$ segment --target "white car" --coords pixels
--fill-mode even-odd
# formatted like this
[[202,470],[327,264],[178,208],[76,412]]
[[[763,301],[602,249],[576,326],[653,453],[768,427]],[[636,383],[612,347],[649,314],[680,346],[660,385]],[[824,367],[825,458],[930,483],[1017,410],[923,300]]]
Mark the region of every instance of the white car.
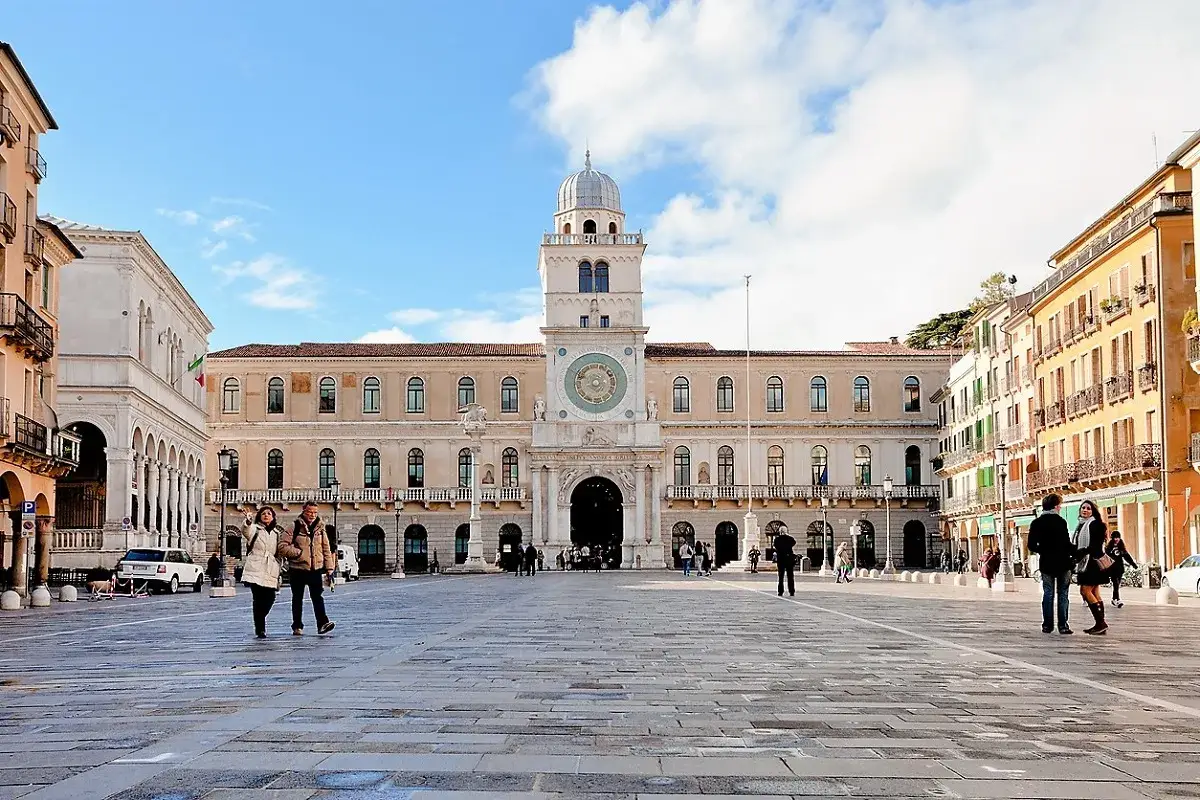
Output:
[[344,581],[359,580],[359,565],[356,555],[353,551],[339,546],[336,550],[336,555],[338,567],[338,574]]
[[132,580],[137,587],[144,582],[148,588],[173,594],[182,586],[189,587],[195,592],[202,592],[204,573],[202,567],[192,561],[190,554],[185,550],[177,548],[147,547],[130,549],[117,565],[117,578],[122,581]]
[[1200,554],[1189,556],[1174,569],[1166,571],[1163,576],[1163,583],[1173,588],[1179,592],[1195,592],[1200,595]]

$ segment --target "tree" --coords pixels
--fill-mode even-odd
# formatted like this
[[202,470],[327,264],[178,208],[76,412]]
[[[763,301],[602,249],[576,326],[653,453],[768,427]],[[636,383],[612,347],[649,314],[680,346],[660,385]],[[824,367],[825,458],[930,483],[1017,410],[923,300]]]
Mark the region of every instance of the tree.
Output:
[[917,349],[936,349],[949,347],[956,341],[972,317],[974,312],[970,308],[939,314],[914,328],[907,336],[905,342],[907,346]]
[[1014,282],[1003,272],[995,272],[980,283],[980,293],[972,302],[970,308],[972,312],[1009,300],[1012,296],[1012,287]]

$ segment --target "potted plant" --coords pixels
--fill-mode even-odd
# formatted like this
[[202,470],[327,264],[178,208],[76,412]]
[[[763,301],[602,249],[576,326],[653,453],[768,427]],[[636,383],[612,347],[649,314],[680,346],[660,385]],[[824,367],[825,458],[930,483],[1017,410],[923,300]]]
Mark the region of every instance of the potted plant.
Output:
[[1181,323],[1181,331],[1188,336],[1195,336],[1200,330],[1200,319],[1195,308],[1190,308],[1184,313]]
[[1120,310],[1123,305],[1123,298],[1114,295],[1107,298],[1102,299],[1099,304],[1102,311],[1106,313],[1114,312]]
[[1143,281],[1133,286],[1133,291],[1140,295],[1144,295],[1147,290],[1147,283]]

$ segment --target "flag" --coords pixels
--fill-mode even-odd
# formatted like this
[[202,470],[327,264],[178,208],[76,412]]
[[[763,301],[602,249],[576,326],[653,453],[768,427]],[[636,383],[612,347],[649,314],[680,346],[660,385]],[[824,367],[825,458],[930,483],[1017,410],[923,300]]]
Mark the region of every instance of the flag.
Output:
[[205,355],[201,355],[189,364],[188,369],[189,372],[199,371],[195,380],[203,387],[205,384],[205,377],[203,369],[203,363],[205,359]]

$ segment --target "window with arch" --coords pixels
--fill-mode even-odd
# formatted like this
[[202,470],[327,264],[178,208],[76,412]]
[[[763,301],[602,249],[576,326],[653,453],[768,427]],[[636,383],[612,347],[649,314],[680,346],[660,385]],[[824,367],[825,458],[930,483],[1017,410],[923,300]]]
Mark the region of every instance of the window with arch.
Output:
[[332,449],[326,448],[320,451],[319,456],[319,488],[324,489],[330,488],[336,476],[335,463],[335,456]]
[[284,402],[284,380],[280,377],[273,377],[268,381],[267,394],[267,414],[283,414],[285,409]]
[[409,450],[407,461],[407,486],[410,488],[423,488],[424,484],[424,460],[423,451],[417,448],[414,448]]
[[910,486],[917,486],[921,485],[921,450],[917,445],[912,445],[906,448],[905,455],[905,485]]
[[503,487],[516,487],[519,483],[519,458],[517,450],[513,448],[506,448],[502,454],[502,471],[501,478]]
[[782,378],[777,376],[773,376],[767,379],[766,388],[767,389],[766,408],[767,412],[783,412],[785,407],[784,396],[784,384]]
[[597,262],[594,269],[594,291],[598,293],[609,293],[609,267],[607,263],[603,262]]
[[676,413],[685,413],[690,412],[690,386],[686,377],[681,376],[674,379],[673,386],[673,411]]
[[870,405],[870,386],[869,381],[866,377],[861,376],[854,378],[853,387],[854,412],[868,412],[871,410]]
[[870,448],[864,445],[859,445],[855,451],[855,460],[854,464],[855,478],[855,485],[863,487],[871,485],[872,476],[871,473],[871,453]]
[[228,489],[239,489],[240,460],[238,451],[230,448],[231,457],[229,470],[226,472]]
[[825,378],[821,376],[812,377],[810,384],[810,411],[815,412],[828,412],[827,387],[827,382]]
[[691,474],[690,451],[686,446],[677,446],[674,452],[674,485],[686,486],[691,484]]
[[423,379],[416,377],[412,377],[407,381],[406,400],[406,409],[407,413],[423,413],[425,404],[425,396]]
[[457,392],[458,406],[460,409],[475,403],[476,402],[475,383],[472,377],[461,377],[458,382],[458,388]]
[[280,489],[284,488],[283,459],[283,452],[279,449],[273,449],[269,451],[267,458],[267,489]]
[[324,377],[319,382],[319,404],[318,409],[319,413],[332,413],[336,412],[336,380],[332,377]]
[[731,377],[725,376],[718,379],[717,386],[717,391],[716,404],[718,412],[734,412],[734,383]]
[[595,220],[588,219],[584,221],[583,230],[583,234],[597,234],[597,226]]
[[910,376],[904,380],[904,408],[905,412],[917,412],[921,411],[920,383],[919,379],[914,376]]
[[767,465],[767,473],[768,485],[773,486],[781,486],[785,484],[784,463],[784,452],[781,446],[775,445],[768,448]]
[[519,410],[519,386],[516,378],[511,376],[503,379],[501,386],[501,413],[517,413]]
[[469,448],[463,448],[459,451],[458,458],[458,487],[471,487],[471,453]]
[[719,486],[731,486],[735,485],[734,451],[732,447],[728,446],[723,446],[718,449],[717,464],[717,482]]
[[593,272],[591,262],[584,261],[579,263],[578,272],[578,291],[581,293],[591,293],[593,290]]
[[618,232],[617,225],[615,221],[610,221],[608,227],[608,231],[610,235],[616,235]]
[[222,409],[223,413],[236,413],[240,411],[240,383],[238,379],[233,377],[229,377],[224,380],[222,386]]
[[818,445],[813,447],[810,454],[811,472],[811,481],[813,486],[824,486],[828,485],[828,451],[826,446]]
[[375,414],[380,412],[381,390],[380,380],[376,377],[367,377],[363,383],[363,413]]
[[572,227],[570,222],[566,222],[563,226],[563,234],[570,235],[572,231]]
[[363,488],[374,489],[380,488],[380,455],[378,449],[370,448],[365,451],[363,465],[364,473],[363,484]]

